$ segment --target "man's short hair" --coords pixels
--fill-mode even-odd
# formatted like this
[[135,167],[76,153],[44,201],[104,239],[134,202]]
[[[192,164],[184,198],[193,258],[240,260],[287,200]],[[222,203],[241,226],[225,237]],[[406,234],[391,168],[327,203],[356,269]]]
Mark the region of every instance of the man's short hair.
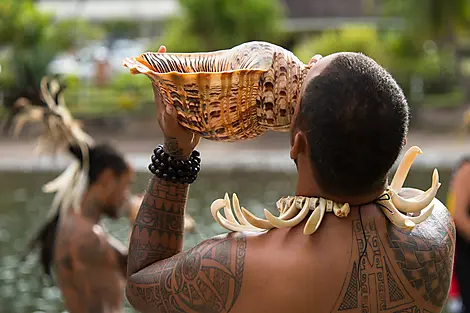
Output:
[[[124,173],[128,168],[128,164],[127,164],[123,154],[111,145],[106,143],[102,143],[88,149],[89,157],[89,172],[88,170],[89,185],[93,185],[98,179],[100,175],[105,169],[109,169],[113,170],[115,174],[120,175]],[[83,158],[81,148],[77,145],[69,145],[69,151],[81,162],[83,162]]]
[[376,191],[384,186],[388,172],[400,154],[408,128],[409,120],[409,108],[404,93],[390,74],[372,59],[360,53],[341,53],[336,56],[319,75],[309,81],[301,98],[300,109],[296,122],[296,127],[302,130],[306,135],[310,150],[310,155],[316,177],[322,189],[327,193],[342,196],[361,195]]

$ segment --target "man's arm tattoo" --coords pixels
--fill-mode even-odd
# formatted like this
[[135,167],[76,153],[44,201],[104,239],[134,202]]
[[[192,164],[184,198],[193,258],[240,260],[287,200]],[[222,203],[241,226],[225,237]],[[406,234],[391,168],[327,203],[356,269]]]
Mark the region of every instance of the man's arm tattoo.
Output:
[[204,242],[188,251],[177,255],[169,259],[156,263],[129,277],[127,285],[127,298],[134,307],[141,312],[212,312],[216,313],[223,312],[229,312],[235,303],[240,293],[243,279],[247,242],[244,233],[232,233],[225,237],[214,238]]
[[132,233],[129,246],[128,269],[128,275],[131,275],[153,263],[170,257],[182,251],[183,247],[184,223],[184,214],[188,190],[188,185],[177,184],[166,181],[155,176],[153,176],[138,213]]

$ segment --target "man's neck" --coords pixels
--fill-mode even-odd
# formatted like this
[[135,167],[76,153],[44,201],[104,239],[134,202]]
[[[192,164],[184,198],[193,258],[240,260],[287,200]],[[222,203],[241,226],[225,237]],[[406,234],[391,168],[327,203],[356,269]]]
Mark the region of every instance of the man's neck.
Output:
[[377,199],[382,195],[386,188],[386,186],[375,192],[358,196],[338,196],[324,192],[315,182],[306,183],[302,183],[299,181],[296,191],[296,196],[315,197],[321,197],[339,203],[348,203],[352,206],[360,205],[364,204],[369,203]]
[[88,190],[84,196],[82,203],[80,212],[82,217],[96,224],[99,222],[101,215],[101,211],[99,202],[96,198],[93,193]]

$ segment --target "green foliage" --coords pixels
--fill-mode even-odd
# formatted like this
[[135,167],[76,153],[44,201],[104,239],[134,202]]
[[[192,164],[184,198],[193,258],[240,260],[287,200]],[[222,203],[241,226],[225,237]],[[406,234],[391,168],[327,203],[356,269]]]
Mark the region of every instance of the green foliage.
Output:
[[106,31],[110,37],[122,38],[123,37],[130,38],[139,36],[140,28],[139,24],[144,22],[137,20],[131,20],[133,21],[126,20],[122,20],[116,19],[118,20],[113,20],[105,21],[101,24]]
[[445,93],[435,94],[429,94],[424,97],[423,102],[427,108],[454,108],[459,107],[464,99],[463,93],[459,90],[453,90],[455,91]]
[[100,88],[88,86],[73,76],[64,77],[63,80],[67,87],[64,93],[66,103],[72,114],[82,117],[90,117],[102,115],[106,116],[120,114],[124,112],[131,112],[135,113],[142,112],[149,112],[153,107],[153,93],[150,80],[145,75],[129,75],[127,72],[114,77],[109,86]]
[[38,11],[31,0],[1,0],[0,5],[0,42],[3,47],[7,47],[11,52],[5,61],[8,66],[12,80],[4,83],[3,88],[15,87],[20,88],[31,84],[38,85],[42,77],[46,74],[47,66],[58,52],[72,48],[78,39],[100,39],[105,34],[98,28],[92,27],[82,20],[75,20],[55,21],[52,15]]
[[342,51],[360,52],[371,57],[392,73],[407,95],[410,94],[411,79],[414,76],[423,78],[424,92],[428,94],[445,93],[452,92],[456,83],[452,54],[448,51],[439,51],[435,49],[425,49],[414,41],[412,37],[406,34],[394,32],[380,32],[369,26],[345,26],[341,29],[326,32],[303,43],[294,49],[294,53],[304,62],[308,62],[313,55],[318,53],[324,55]]
[[416,39],[423,41],[429,39],[439,40],[449,36],[452,37],[459,31],[466,29],[470,26],[470,2],[466,0],[384,0],[383,5],[384,15],[399,16],[405,19],[406,26],[406,30]]
[[388,57],[384,48],[384,47],[380,41],[379,33],[375,29],[368,26],[355,25],[353,26],[346,26],[338,30],[334,30],[326,31],[319,36],[304,42],[294,49],[293,53],[304,62],[307,63],[314,54],[318,53],[322,55],[326,55],[338,52],[350,51],[351,52],[361,52],[376,59],[379,63],[383,64],[388,61]]
[[130,75],[126,73],[118,76],[114,79],[111,86],[114,90],[119,91],[122,95],[122,97],[118,98],[118,102],[121,108],[127,110],[134,110],[143,108],[146,105],[153,102],[153,92],[151,82],[147,76],[143,75]]
[[453,57],[452,52],[443,50],[445,51],[435,51],[427,53],[416,65],[416,72],[424,78],[424,92],[427,94],[439,94],[452,92],[458,84],[457,77],[455,71],[455,60]]
[[260,40],[276,43],[281,39],[282,33],[281,27],[284,9],[279,0],[203,0],[179,0],[182,11],[181,15],[170,21],[162,40],[150,49],[155,52],[161,44],[166,45],[169,51],[178,52],[212,51],[222,49],[227,49],[247,41]]
[[[384,14],[401,17],[405,23],[405,27],[404,31],[418,44],[426,44],[426,41],[433,40],[436,44],[439,53],[427,55],[428,60],[422,64],[420,71],[425,73],[426,77],[432,78],[432,82],[425,85],[429,92],[441,92],[445,89],[447,93],[452,88],[451,84],[465,86],[465,73],[461,73],[462,66],[456,63],[455,57],[458,53],[459,48],[464,42],[462,38],[469,35],[468,30],[470,27],[470,1],[466,0],[384,0],[383,3]],[[462,94],[468,94],[464,90],[460,90]],[[451,70],[448,64],[454,64]],[[443,77],[450,74],[448,78]]]
[[12,0],[4,0],[0,2],[0,42],[2,45],[15,44],[18,46],[25,47],[31,46],[42,40],[45,34],[43,31],[51,21],[51,15],[41,13],[36,10],[32,1]]
[[[355,25],[351,26],[345,25],[342,29],[327,31],[318,36],[301,44],[294,49],[294,53],[304,62],[307,62],[314,54],[318,53],[324,56],[332,53],[348,51],[353,52],[360,52],[372,58],[395,75],[398,81],[402,83],[402,88],[406,90],[409,83],[410,68],[412,68],[417,59],[414,55],[416,52],[410,41],[397,34],[382,34],[372,27],[363,25]],[[404,51],[411,52],[412,56],[409,55]]]

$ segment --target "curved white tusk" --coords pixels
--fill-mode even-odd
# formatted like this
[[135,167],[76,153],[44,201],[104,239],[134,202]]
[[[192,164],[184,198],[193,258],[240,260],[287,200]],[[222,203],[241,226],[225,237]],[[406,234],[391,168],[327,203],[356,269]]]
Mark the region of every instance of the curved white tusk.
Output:
[[402,213],[395,207],[391,201],[387,200],[388,201],[382,201],[382,203],[387,209],[381,208],[384,213],[395,226],[406,229],[410,230],[418,224],[422,222],[428,218],[432,213],[434,207],[434,203],[432,203],[423,210],[419,216],[409,216]]
[[413,146],[406,152],[398,167],[398,168],[390,185],[390,188],[394,190],[398,193],[401,189],[408,174],[410,168],[413,162],[417,155],[422,154],[422,150],[417,146]]
[[326,208],[326,203],[325,199],[321,198],[320,199],[320,205],[313,212],[307,221],[305,225],[303,233],[306,235],[309,235],[315,232],[318,228],[324,216]]
[[231,222],[227,220],[220,214],[219,210],[226,207],[227,202],[226,199],[217,199],[212,203],[211,208],[211,213],[215,220],[216,220],[218,224],[227,229],[233,231],[241,231],[246,229],[241,226],[241,225],[234,223]]
[[252,226],[247,220],[243,214],[242,214],[239,202],[239,200],[236,194],[234,192],[233,195],[233,208],[236,216],[240,224],[245,225]]
[[279,219],[283,220],[287,220],[292,218],[297,214],[299,210],[296,205],[296,203],[294,200],[291,205],[288,210],[287,210],[279,216]]
[[310,199],[307,198],[303,207],[301,211],[293,218],[289,220],[282,220],[272,215],[269,211],[265,209],[264,212],[267,219],[271,224],[278,228],[285,228],[292,227],[296,225],[302,221],[306,216],[308,212],[310,209],[309,205]]
[[[406,219],[406,216],[402,215],[399,211],[393,213],[386,209],[382,208],[382,210],[391,223],[397,227],[405,230],[410,231],[415,227],[415,224]],[[386,207],[390,209],[386,204],[384,204]]]
[[391,200],[396,208],[400,211],[408,213],[413,212],[418,212],[425,208],[432,202],[436,195],[438,190],[441,185],[439,182],[439,177],[437,169],[434,169],[433,173],[432,182],[432,187],[430,188],[424,193],[412,198],[406,199],[398,195],[396,191],[390,188],[391,194]]
[[211,206],[211,213],[214,218],[218,223],[218,224],[227,229],[233,231],[250,231],[259,232],[264,230],[260,229],[251,225],[240,225],[237,221],[233,222],[228,220],[224,217],[222,215],[219,211],[223,208],[227,208],[227,202],[226,198],[224,199],[218,199],[213,202]]
[[406,218],[415,223],[418,224],[424,221],[432,214],[434,207],[434,203],[432,203],[424,209],[422,211],[420,215],[418,216],[406,216]]
[[224,211],[226,219],[231,222],[236,223],[238,223],[237,222],[232,212],[231,206],[230,199],[227,192],[226,194],[225,192],[225,196],[224,198],[226,202],[226,204],[224,207]]
[[244,225],[242,225],[228,221],[227,219],[222,216],[220,212],[217,212],[217,216],[216,220],[219,224],[220,225],[229,230],[234,231],[242,232],[243,231],[250,231],[259,232],[260,230],[256,228],[250,226]]
[[225,218],[224,218],[220,212],[217,212],[217,220],[221,226],[230,230],[235,231],[245,231],[260,232],[265,230],[261,229],[251,226],[245,225],[241,225],[237,223],[231,222]]
[[408,229],[412,230],[416,225],[414,222],[408,219],[405,219],[404,224],[405,228]]
[[249,223],[255,227],[262,229],[266,229],[266,230],[274,228],[274,226],[266,220],[258,218],[253,214],[244,208],[242,206],[242,212],[244,216],[248,221]]
[[224,208],[226,204],[226,200],[224,199],[216,199],[218,200],[214,200],[210,207],[212,216],[216,219],[217,219],[217,213],[220,209]]

